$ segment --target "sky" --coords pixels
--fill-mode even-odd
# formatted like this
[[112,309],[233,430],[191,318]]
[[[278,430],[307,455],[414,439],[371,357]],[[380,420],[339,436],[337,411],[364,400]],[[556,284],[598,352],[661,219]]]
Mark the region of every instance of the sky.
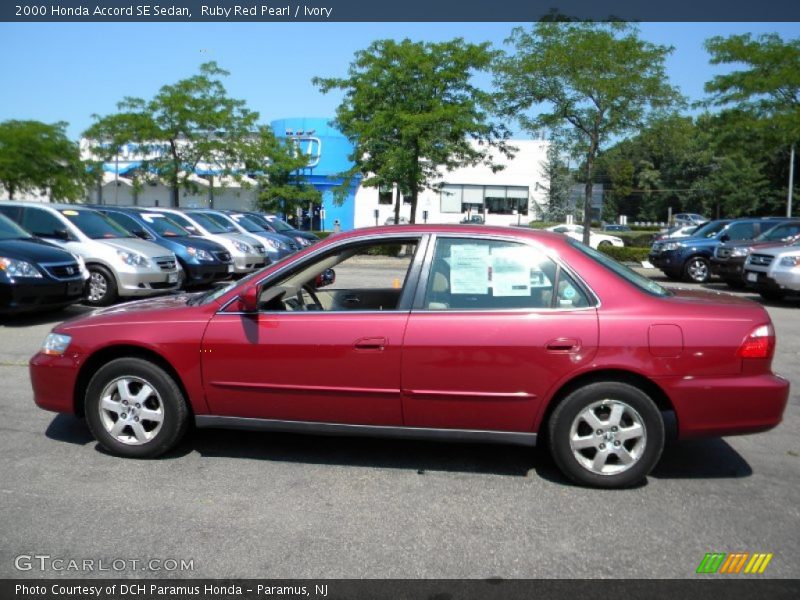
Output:
[[[76,140],[92,122],[92,114],[106,115],[115,112],[117,102],[128,95],[150,99],[161,86],[195,74],[201,63],[213,60],[232,74],[224,80],[230,97],[245,100],[249,108],[260,112],[262,122],[291,117],[332,117],[342,95],[338,92],[323,95],[310,83],[313,76],[344,76],[354,53],[377,39],[389,38],[436,42],[462,37],[471,42],[488,41],[500,48],[516,23],[194,23],[0,23],[0,122],[10,119],[32,119],[46,122],[67,121],[69,137]],[[800,38],[800,23],[642,23],[640,36],[654,43],[675,46],[666,64],[670,80],[692,101],[702,99],[704,82],[727,68],[711,65],[702,42],[713,35],[778,32],[784,39]],[[517,137],[526,136],[516,128]]]

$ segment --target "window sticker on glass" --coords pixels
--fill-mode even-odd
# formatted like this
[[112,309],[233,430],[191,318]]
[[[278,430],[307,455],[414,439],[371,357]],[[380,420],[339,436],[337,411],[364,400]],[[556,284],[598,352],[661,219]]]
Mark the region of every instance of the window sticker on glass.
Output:
[[451,246],[450,269],[450,276],[451,294],[488,294],[489,278],[489,247],[485,245],[455,245]]
[[77,211],[73,210],[63,210],[62,213],[63,214],[66,216],[78,216],[79,213]]
[[505,296],[529,296],[531,284],[531,270],[527,248],[513,247],[493,247],[491,258],[492,270],[491,279],[494,297]]
[[155,218],[164,218],[165,216],[164,214],[158,213],[142,213],[141,215],[143,219],[149,223],[153,223]]

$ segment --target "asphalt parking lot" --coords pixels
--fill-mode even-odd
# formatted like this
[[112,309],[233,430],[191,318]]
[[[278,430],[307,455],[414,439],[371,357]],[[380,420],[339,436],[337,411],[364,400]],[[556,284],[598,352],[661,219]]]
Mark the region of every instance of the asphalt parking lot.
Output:
[[[773,431],[753,436],[671,443],[648,483],[628,491],[605,491],[579,488],[566,483],[544,451],[516,447],[317,437],[204,430],[192,434],[175,453],[151,462],[111,457],[98,448],[81,420],[40,411],[33,403],[25,365],[53,324],[89,309],[77,306],[55,314],[0,320],[1,429],[0,444],[0,577],[127,576],[305,578],[485,578],[596,577],[691,578],[706,552],[772,552],[774,556],[764,577],[800,578],[800,301],[766,304],[779,336],[774,369],[792,381],[793,389],[783,424]],[[67,560],[126,561],[125,569],[91,573],[15,568],[16,556],[38,554]],[[141,562],[153,559],[193,561],[191,571],[141,571]],[[722,283],[704,287],[727,292]]]

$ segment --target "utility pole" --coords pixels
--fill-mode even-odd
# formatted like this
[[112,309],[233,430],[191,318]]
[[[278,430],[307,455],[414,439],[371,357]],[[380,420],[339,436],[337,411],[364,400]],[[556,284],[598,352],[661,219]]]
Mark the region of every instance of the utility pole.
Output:
[[791,146],[790,156],[789,175],[787,203],[787,217],[792,217],[793,186],[794,184],[794,174],[795,152],[796,144],[794,141]]

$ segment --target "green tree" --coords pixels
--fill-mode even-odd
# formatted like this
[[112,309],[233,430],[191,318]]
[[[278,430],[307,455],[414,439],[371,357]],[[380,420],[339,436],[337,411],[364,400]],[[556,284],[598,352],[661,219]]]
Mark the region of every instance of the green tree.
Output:
[[8,120],[0,124],[0,186],[6,190],[10,199],[14,199],[17,194],[35,191],[49,194],[52,200],[77,200],[83,195],[89,178],[81,160],[79,146],[67,138],[66,131],[66,123],[47,124],[37,121]]
[[144,158],[142,172],[166,181],[171,189],[171,206],[178,207],[180,188],[196,189],[190,178],[198,164],[206,164],[222,175],[241,176],[242,153],[259,116],[247,108],[244,101],[230,98],[220,78],[229,74],[214,62],[201,64],[198,74],[169,85],[164,85],[150,101],[126,96],[118,105],[118,113],[102,117],[94,115],[95,122],[83,135],[95,141],[93,150],[96,156],[108,160],[114,157],[121,145],[131,143],[137,145]]
[[[557,22],[539,22],[530,29],[515,28],[507,42],[513,46],[513,53],[499,61],[496,70],[496,80],[501,90],[506,114],[517,117],[525,129],[536,130],[544,127],[555,128],[568,138],[574,156],[582,156],[585,173],[584,216],[584,242],[588,244],[591,220],[591,198],[598,152],[614,138],[636,130],[651,110],[670,108],[681,100],[678,92],[668,84],[664,62],[672,48],[653,44],[639,38],[638,30],[634,25],[621,23]],[[535,105],[541,112],[534,116],[525,113]]]
[[573,178],[569,170],[567,162],[563,158],[564,147],[556,140],[552,140],[547,150],[546,159],[541,162],[542,176],[546,182],[545,187],[547,202],[542,216],[545,221],[558,222],[563,221],[571,209],[569,201],[573,184]]
[[298,208],[318,203],[321,198],[320,192],[304,180],[303,174],[309,163],[309,157],[301,152],[293,141],[276,137],[269,126],[260,126],[242,150],[242,154],[246,171],[259,182],[258,200],[259,207],[270,212],[281,212],[285,214],[293,214]]
[[706,41],[706,49],[711,53],[711,64],[742,64],[744,68],[716,76],[704,86],[710,96],[708,103],[716,106],[731,107],[755,117],[777,137],[785,148],[789,149],[789,181],[787,197],[787,213],[790,217],[793,192],[792,172],[794,164],[796,143],[800,136],[800,39],[785,41],[777,34],[767,34],[754,38],[750,33],[725,37],[716,36]]
[[[397,185],[411,199],[411,221],[415,222],[419,192],[441,176],[441,171],[482,162],[492,165],[489,152],[493,145],[507,152],[503,142],[508,136],[505,127],[491,120],[493,105],[492,96],[473,85],[472,74],[488,69],[495,56],[488,43],[470,44],[460,38],[444,43],[379,40],[355,54],[346,78],[314,78],[313,82],[325,93],[336,89],[344,91],[344,99],[337,109],[335,123],[355,146],[350,158],[355,166],[345,175],[340,191],[348,189],[357,173],[363,175],[362,185],[376,187]],[[399,202],[394,215],[399,218]]]

